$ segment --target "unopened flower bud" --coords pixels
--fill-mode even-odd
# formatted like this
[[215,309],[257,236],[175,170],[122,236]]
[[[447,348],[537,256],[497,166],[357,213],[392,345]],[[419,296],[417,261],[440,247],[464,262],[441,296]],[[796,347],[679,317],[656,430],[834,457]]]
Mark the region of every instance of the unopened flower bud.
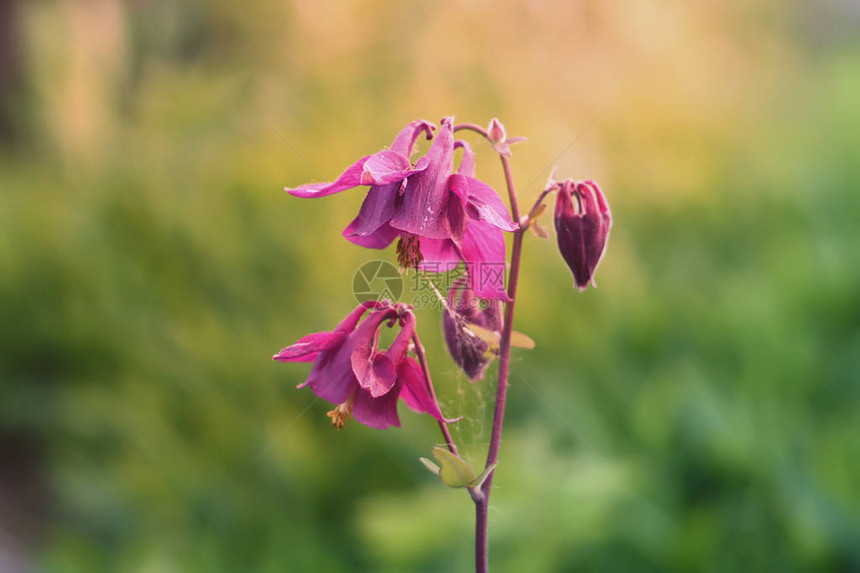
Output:
[[[463,370],[471,381],[481,379],[487,366],[492,359],[490,343],[479,334],[486,332],[499,332],[502,328],[502,312],[501,301],[480,299],[476,297],[467,280],[462,277],[454,282],[447,296],[447,308],[443,314],[443,323],[446,342],[453,359]],[[476,334],[477,329],[482,330]]]
[[490,141],[494,144],[503,143],[506,139],[506,132],[504,127],[501,123],[497,118],[492,118],[492,119],[488,128],[488,134]]
[[560,252],[572,272],[576,286],[582,291],[593,279],[594,272],[604,253],[611,226],[611,214],[604,195],[596,184],[590,180],[578,182],[568,180],[561,184],[558,194],[555,211],[555,225]]
[[511,157],[510,145],[524,141],[527,138],[519,137],[508,138],[504,126],[497,118],[493,118],[491,121],[487,130],[487,134],[494,150],[498,153],[507,157]]

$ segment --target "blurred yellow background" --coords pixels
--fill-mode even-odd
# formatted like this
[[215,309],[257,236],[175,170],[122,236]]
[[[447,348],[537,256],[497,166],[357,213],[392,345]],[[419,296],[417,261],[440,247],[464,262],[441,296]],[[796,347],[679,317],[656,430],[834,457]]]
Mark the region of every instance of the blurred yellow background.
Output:
[[[593,290],[578,294],[553,242],[527,237],[516,328],[538,342],[535,351],[515,350],[508,417],[491,509],[490,550],[493,571],[860,571],[860,141],[860,11],[852,0],[733,3],[660,1],[324,1],[0,0],[0,570],[68,572],[469,571],[472,561],[472,504],[464,492],[447,489],[418,462],[440,438],[431,418],[402,411],[403,428],[379,432],[354,424],[336,433],[325,418],[328,405],[295,388],[309,366],[272,363],[271,354],[309,332],[329,329],[354,306],[351,278],[363,262],[395,254],[359,249],[339,236],[363,198],[363,189],[315,202],[288,197],[281,188],[336,176],[355,159],[383,148],[409,120],[456,114],[458,120],[485,125],[495,115],[526,142],[513,148],[514,177],[526,205],[536,198],[553,164],[561,177],[598,180],[613,209],[614,229]],[[419,325],[446,414],[466,416],[454,433],[471,461],[480,460],[488,439],[494,365],[483,382],[471,386],[445,352],[437,310],[420,309]],[[503,191],[499,164],[488,144],[469,138],[478,154],[478,176]]]

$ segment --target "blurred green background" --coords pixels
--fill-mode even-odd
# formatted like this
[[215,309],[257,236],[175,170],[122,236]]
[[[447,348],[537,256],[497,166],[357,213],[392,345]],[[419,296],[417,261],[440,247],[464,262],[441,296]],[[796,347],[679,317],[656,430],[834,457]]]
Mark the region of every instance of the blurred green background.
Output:
[[[860,552],[860,11],[852,0],[752,2],[451,0],[434,2],[324,1],[0,0],[0,572],[469,571],[472,561],[472,503],[462,491],[447,489],[417,462],[441,438],[431,419],[402,410],[403,428],[377,432],[353,423],[337,433],[324,415],[329,406],[296,388],[308,365],[272,363],[271,354],[309,332],[329,329],[354,306],[351,277],[363,262],[395,254],[362,250],[339,237],[363,198],[361,189],[317,202],[288,197],[281,187],[335,176],[357,157],[382,149],[408,120],[448,116],[485,125],[494,115],[529,141],[514,148],[515,179],[526,204],[535,198],[554,163],[562,176],[599,180],[613,208],[615,227],[593,291],[577,293],[552,241],[527,238],[517,328],[537,340],[535,351],[515,351],[508,419],[491,507],[490,546],[492,571],[859,571]],[[446,413],[465,416],[455,433],[470,460],[479,461],[489,436],[494,365],[484,382],[470,386],[444,351],[438,311],[421,309],[419,324]],[[479,155],[478,175],[501,190],[500,168],[488,145],[469,137]]]

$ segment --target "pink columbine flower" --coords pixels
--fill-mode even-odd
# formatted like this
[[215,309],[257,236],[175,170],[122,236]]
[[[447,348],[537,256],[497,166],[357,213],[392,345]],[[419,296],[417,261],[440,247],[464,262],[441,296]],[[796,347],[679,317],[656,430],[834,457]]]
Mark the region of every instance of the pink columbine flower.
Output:
[[[440,421],[444,420],[437,402],[433,399],[421,368],[407,353],[410,341],[415,331],[415,318],[410,306],[400,303],[393,305],[386,300],[381,302],[370,301],[357,306],[333,331],[310,334],[282,350],[272,358],[277,361],[301,361],[314,363],[308,377],[298,388],[309,386],[314,394],[336,405],[328,414],[334,426],[342,428],[351,414],[359,422],[370,427],[382,429],[400,425],[396,402],[400,397],[415,411],[428,413]],[[399,325],[400,330],[388,349],[380,349],[377,344],[382,326],[394,327]]]
[[489,344],[469,327],[475,325],[492,332],[501,332],[503,323],[501,302],[497,300],[482,300],[476,297],[468,282],[460,278],[453,283],[447,296],[447,303],[443,318],[443,325],[446,343],[453,359],[463,370],[471,381],[481,379],[493,356],[488,354]]
[[594,272],[604,253],[612,222],[610,209],[604,195],[596,184],[590,180],[578,182],[567,180],[559,188],[554,217],[559,249],[564,259],[572,272],[576,285],[582,292],[593,279]]
[[[310,184],[287,190],[290,194],[301,197],[321,197],[362,185],[370,187],[357,217],[344,230],[344,236],[353,243],[370,248],[385,248],[398,238],[398,260],[403,268],[417,268],[424,263],[424,270],[434,270],[433,263],[445,265],[462,260],[473,269],[473,275],[490,274],[494,277],[503,276],[505,256],[502,230],[511,232],[517,229],[502,201],[490,187],[474,178],[474,158],[467,146],[461,143],[467,152],[457,173],[453,172],[454,155],[453,116],[443,119],[429,151],[413,165],[410,160],[415,141],[422,132],[430,136],[433,126],[425,121],[412,122],[395,139],[390,149],[364,157],[352,165],[332,183]],[[476,294],[488,298],[506,298],[502,281],[483,280],[478,276],[474,279]],[[488,273],[485,269],[494,267],[494,273]]]

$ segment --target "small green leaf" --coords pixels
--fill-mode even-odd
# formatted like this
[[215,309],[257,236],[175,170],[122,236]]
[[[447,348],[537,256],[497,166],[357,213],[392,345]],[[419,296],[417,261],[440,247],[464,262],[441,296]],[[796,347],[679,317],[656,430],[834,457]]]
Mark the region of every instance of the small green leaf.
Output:
[[515,347],[529,349],[534,349],[536,345],[534,341],[529,337],[522,333],[514,331],[511,335],[511,345]]
[[475,474],[465,461],[444,448],[438,447],[434,447],[432,451],[434,456],[440,462],[441,466],[439,474],[440,478],[450,487],[456,488],[469,487],[475,478]]
[[543,239],[548,239],[549,235],[548,231],[536,220],[533,220],[530,225],[530,229],[538,238]]
[[491,348],[498,347],[501,336],[499,332],[487,329],[472,323],[467,323],[466,329],[479,338],[490,345]]
[[470,488],[480,488],[484,482],[489,476],[498,464],[498,460],[492,464],[484,469],[469,485]]
[[418,458],[422,463],[429,471],[435,475],[439,476],[441,471],[440,467],[433,462],[426,458]]
[[[468,323],[466,328],[472,332],[476,336],[489,344],[487,352],[493,355],[498,353],[501,336],[499,332],[493,331],[474,324]],[[529,349],[534,349],[536,345],[533,339],[522,333],[514,331],[511,335],[511,345],[515,347]]]

